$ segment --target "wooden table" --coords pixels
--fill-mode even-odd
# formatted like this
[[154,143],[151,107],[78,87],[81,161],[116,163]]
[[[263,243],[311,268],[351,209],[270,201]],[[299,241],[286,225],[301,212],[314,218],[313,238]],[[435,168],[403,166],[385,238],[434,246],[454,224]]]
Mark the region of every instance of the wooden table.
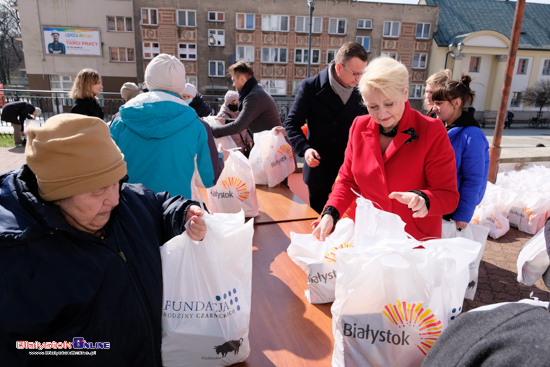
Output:
[[[254,218],[254,224],[260,224],[279,223],[284,222],[309,219],[310,221],[318,218],[318,213],[305,203],[286,186],[280,184],[272,188],[265,185],[256,185],[256,191],[257,197],[260,204],[259,212],[259,216]],[[199,188],[200,195],[208,207],[208,197],[206,191],[208,189]]]
[[290,242],[290,232],[311,233],[310,220],[266,224],[255,226],[253,249],[252,306],[249,338],[252,352],[246,361],[235,365],[259,367],[274,366],[331,366],[334,341],[332,334],[331,304],[313,305],[307,301],[304,292],[307,288],[306,274],[287,256],[286,250]]

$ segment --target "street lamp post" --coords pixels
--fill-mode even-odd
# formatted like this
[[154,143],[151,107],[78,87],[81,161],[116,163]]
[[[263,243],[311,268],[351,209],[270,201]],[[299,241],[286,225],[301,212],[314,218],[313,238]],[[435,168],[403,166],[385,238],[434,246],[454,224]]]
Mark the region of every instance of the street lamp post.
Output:
[[308,0],[307,2],[309,9],[309,31],[308,52],[308,64],[307,75],[308,79],[310,77],[311,61],[311,50],[312,30],[312,20],[315,0]]
[[210,61],[209,70],[211,82],[211,108],[213,108],[214,102],[214,91],[213,93],[214,85],[214,75],[215,67],[213,59],[213,50],[215,43],[215,39],[213,35],[211,34],[208,38],[208,42],[210,49]]
[[452,74],[454,70],[454,65],[456,57],[457,57],[462,54],[461,53],[464,48],[464,45],[461,41],[456,47],[457,51],[459,52],[455,52],[455,47],[453,43],[449,44],[448,48],[449,50],[446,54],[445,60],[444,69],[447,69],[447,64],[449,54],[453,59],[453,63],[451,73]]

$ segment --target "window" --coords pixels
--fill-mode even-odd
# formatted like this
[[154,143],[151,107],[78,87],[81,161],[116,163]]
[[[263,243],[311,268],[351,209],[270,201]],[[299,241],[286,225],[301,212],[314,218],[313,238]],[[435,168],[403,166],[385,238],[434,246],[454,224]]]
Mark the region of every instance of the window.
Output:
[[329,18],[329,34],[346,34],[346,19]]
[[134,53],[134,49],[132,48],[116,47],[111,47],[109,48],[110,60],[112,62],[134,62],[135,60]]
[[510,107],[511,106],[517,107],[520,106],[522,98],[522,93],[520,92],[513,92],[512,94],[512,98],[510,103]]
[[297,94],[302,82],[301,80],[296,80],[292,82],[292,95],[296,95]]
[[69,92],[72,88],[75,76],[65,75],[49,75],[50,85],[50,89],[53,91],[67,91],[67,93],[51,93],[52,98],[53,108],[54,113],[63,113],[63,106],[72,106],[74,102],[69,96]]
[[357,28],[360,29],[372,29],[372,20],[370,19],[358,19],[357,24]]
[[428,23],[418,23],[417,25],[416,34],[416,38],[419,39],[429,39],[430,31],[430,24]]
[[262,25],[261,27],[262,31],[280,31],[289,32],[289,16],[277,15],[262,15]]
[[193,10],[177,10],[177,25],[181,27],[196,27],[196,12]]
[[395,52],[382,52],[381,55],[383,57],[389,57],[395,59],[393,60],[398,60],[398,54]]
[[141,11],[141,24],[144,25],[157,25],[157,9],[146,8],[142,8]]
[[225,13],[223,12],[209,11],[208,14],[208,21],[217,22],[225,22]]
[[548,60],[544,60],[543,68],[542,73],[542,75],[550,75],[550,59],[546,59]]
[[107,16],[107,29],[108,31],[117,32],[133,32],[132,17]]
[[225,77],[225,62],[223,61],[209,61],[209,77]]
[[160,54],[159,47],[159,43],[153,42],[143,42],[143,58],[146,59],[151,59]]
[[74,80],[73,80],[72,76],[68,75],[51,75],[49,76],[50,82],[50,89],[54,91],[70,91],[72,88]]
[[517,74],[525,74],[527,73],[528,63],[528,59],[519,59],[518,64],[517,70]]
[[236,61],[239,61],[254,62],[254,46],[237,46],[236,49]]
[[253,30],[255,29],[254,20],[254,14],[237,13],[236,16],[236,27],[237,29],[246,30]]
[[209,29],[209,36],[212,35],[214,36],[215,42],[214,46],[225,46],[225,32],[224,30],[214,29]]
[[333,61],[336,55],[338,50],[327,50],[327,58],[326,63],[329,64]]
[[423,85],[419,84],[411,84],[409,90],[409,99],[422,99],[423,97]]
[[[308,49],[295,49],[295,64],[307,64],[309,59],[308,55]],[[320,64],[320,50],[318,49],[312,49],[311,52],[312,53],[311,64]]]
[[413,61],[412,68],[413,68],[426,69],[427,59],[428,54],[424,53],[415,53],[413,56]]
[[469,72],[478,72],[480,71],[480,67],[481,57],[471,57],[470,59]]
[[262,79],[260,83],[262,86],[269,94],[274,95],[286,95],[286,80],[263,79]]
[[188,83],[192,84],[198,88],[197,79],[197,77],[195,76],[186,76],[186,83]]
[[[296,22],[295,31],[298,33],[309,33],[309,17],[303,16],[296,16]],[[322,33],[322,18],[320,17],[313,17],[312,28],[312,33]]]
[[286,48],[273,48],[263,47],[262,49],[261,62],[268,63],[287,63],[287,56],[288,52]]
[[362,44],[365,49],[368,52],[370,52],[370,37],[369,37],[360,36],[356,37],[356,42]]
[[385,21],[383,27],[383,37],[399,37],[400,25],[400,23],[398,22],[389,21]]
[[181,60],[197,60],[197,51],[196,44],[188,43],[179,43],[178,46],[178,58]]

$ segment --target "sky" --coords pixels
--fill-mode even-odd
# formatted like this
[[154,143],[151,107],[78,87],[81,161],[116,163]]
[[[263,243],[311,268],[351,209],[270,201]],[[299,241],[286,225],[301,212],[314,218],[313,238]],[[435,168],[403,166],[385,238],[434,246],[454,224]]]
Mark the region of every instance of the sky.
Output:
[[[418,4],[418,0],[359,0],[357,1],[370,2],[393,3],[404,4]],[[550,4],[550,0],[526,0],[526,2],[534,3],[549,4]]]

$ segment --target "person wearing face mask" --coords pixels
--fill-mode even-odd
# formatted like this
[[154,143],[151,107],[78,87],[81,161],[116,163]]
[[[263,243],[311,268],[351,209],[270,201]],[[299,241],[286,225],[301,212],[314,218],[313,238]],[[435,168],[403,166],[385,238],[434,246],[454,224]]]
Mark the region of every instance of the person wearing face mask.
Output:
[[433,110],[446,126],[450,141],[453,147],[457,170],[457,187],[460,194],[460,200],[457,208],[443,217],[448,220],[453,219],[456,223],[457,231],[466,228],[472,217],[476,207],[481,201],[486,190],[490,161],[488,141],[472,113],[466,109],[467,104],[472,104],[475,92],[470,89],[471,78],[468,74],[463,74],[460,81],[448,81],[433,92],[432,97],[434,104]]
[[[239,93],[235,91],[228,91],[225,95],[224,99],[224,103],[221,107],[219,112],[216,116],[223,118],[222,125],[228,120],[232,120],[236,119],[239,115],[238,104]],[[253,143],[252,137],[248,130],[244,130],[239,133],[230,135],[231,137],[239,148],[241,148],[241,152],[245,152],[244,147],[246,146],[251,147]]]
[[190,83],[186,83],[185,87],[181,94],[182,99],[191,107],[196,110],[198,117],[205,117],[209,116],[212,112],[211,108],[204,100],[202,95],[198,92],[196,87]]
[[344,162],[339,172],[339,177],[323,211],[321,220],[312,233],[322,241],[330,233],[337,221],[346,211],[356,197],[355,192],[372,201],[383,210],[399,215],[406,225],[404,230],[418,240],[431,237],[442,237],[442,216],[456,209],[459,198],[456,183],[456,170],[453,150],[446,132],[440,121],[427,117],[412,109],[408,101],[409,75],[406,66],[389,57],[381,57],[370,62],[359,82],[359,90],[370,115],[359,116],[355,119],[350,129],[349,141],[346,149]]

